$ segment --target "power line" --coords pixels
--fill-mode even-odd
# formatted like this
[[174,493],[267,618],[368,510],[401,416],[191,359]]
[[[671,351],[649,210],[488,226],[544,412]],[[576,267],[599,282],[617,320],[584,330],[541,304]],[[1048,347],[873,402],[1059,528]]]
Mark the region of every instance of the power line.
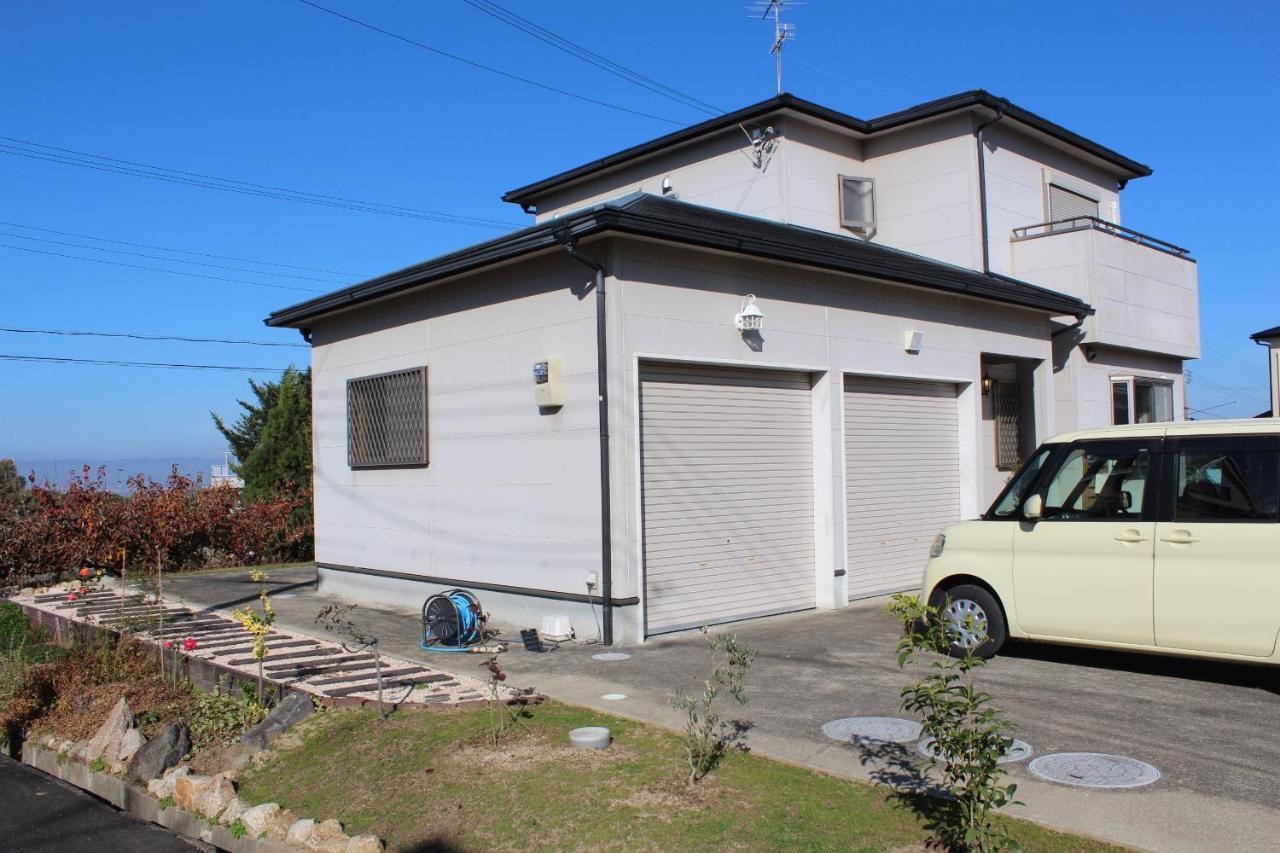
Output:
[[288,368],[254,367],[181,363],[130,361],[38,356],[27,356],[0,354],[0,360],[31,363],[72,364],[161,369],[163,368],[241,372],[259,372],[282,373]]
[[0,243],[1,248],[91,262],[128,268],[227,282],[244,284],[267,288],[311,292],[325,292],[319,289],[278,284],[258,282],[186,271],[171,270],[97,258],[88,257],[26,247]]
[[7,237],[68,247],[120,254],[168,262],[174,262],[258,275],[267,275],[341,285],[351,283],[342,281],[295,274],[263,271],[240,267],[236,267],[178,258],[172,258],[120,249],[101,247],[86,244],[54,240],[0,231],[0,237]]
[[455,61],[550,92],[614,110],[677,125],[683,125],[683,122],[610,103],[546,84],[490,66],[426,44],[347,15],[332,9],[307,0],[297,0],[302,4],[369,30]]
[[326,269],[264,261],[233,256],[179,249],[151,244],[132,242],[35,226],[0,220],[0,225],[34,231],[140,248],[146,248],[160,251],[255,264],[303,271],[318,272],[358,278],[368,277],[362,273],[353,273]]
[[504,230],[519,228],[518,224],[358,200],[254,183],[156,166],[9,137],[0,136],[0,153],[59,164],[195,187],[225,191],[245,195],[305,203],[319,206],[407,218]]
[[124,338],[149,341],[173,341],[180,342],[246,345],[266,347],[306,348],[307,344],[283,342],[209,338],[144,334],[140,333],[24,328],[12,327],[0,327],[0,333],[33,334],[60,336],[79,336],[113,338]]
[[609,73],[683,105],[714,115],[724,114],[724,110],[671,87],[602,56],[489,0],[463,0],[470,6],[530,36]]
[[1193,374],[1188,370],[1186,374],[1187,381],[1193,385],[1199,384],[1226,395],[1237,395],[1264,405],[1268,402],[1242,389],[1229,387],[1205,378],[1199,373]]

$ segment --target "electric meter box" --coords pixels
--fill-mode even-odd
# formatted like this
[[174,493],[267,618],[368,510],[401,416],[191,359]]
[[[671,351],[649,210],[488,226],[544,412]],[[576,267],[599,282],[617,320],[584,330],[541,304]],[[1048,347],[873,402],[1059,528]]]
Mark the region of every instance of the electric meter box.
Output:
[[534,382],[535,401],[539,407],[562,407],[566,401],[566,395],[563,360],[559,358],[548,358],[535,363],[533,370]]

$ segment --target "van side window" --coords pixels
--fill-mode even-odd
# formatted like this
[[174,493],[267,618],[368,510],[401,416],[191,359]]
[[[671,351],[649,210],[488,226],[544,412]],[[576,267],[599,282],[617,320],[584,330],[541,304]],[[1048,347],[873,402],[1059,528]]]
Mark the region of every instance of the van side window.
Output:
[[1043,517],[1047,520],[1137,520],[1142,516],[1150,465],[1150,451],[1147,444],[1128,441],[1077,445],[1067,453],[1045,489]]
[[1174,511],[1174,521],[1197,522],[1217,522],[1280,521],[1280,448],[1262,446],[1262,442],[1228,438],[1188,440],[1179,451],[1177,461],[1177,494]]

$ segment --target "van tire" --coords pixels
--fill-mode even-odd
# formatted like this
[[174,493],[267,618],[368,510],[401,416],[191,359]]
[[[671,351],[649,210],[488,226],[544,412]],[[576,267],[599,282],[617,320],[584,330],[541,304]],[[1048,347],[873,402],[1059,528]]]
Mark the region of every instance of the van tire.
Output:
[[[992,657],[1004,646],[1008,636],[1002,607],[996,597],[984,587],[972,584],[960,584],[935,593],[932,603],[941,613],[959,618],[965,613],[980,614],[986,623],[986,640],[972,649],[972,655],[985,659]],[[966,651],[964,644],[956,643],[947,652],[954,657],[962,657]]]

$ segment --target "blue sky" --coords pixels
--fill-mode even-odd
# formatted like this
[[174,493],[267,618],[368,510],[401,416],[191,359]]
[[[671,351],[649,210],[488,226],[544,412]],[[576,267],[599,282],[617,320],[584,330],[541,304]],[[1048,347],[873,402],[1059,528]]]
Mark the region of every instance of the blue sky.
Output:
[[[476,61],[675,123],[600,107],[488,74],[353,26],[293,0],[91,3],[17,1],[0,6],[0,136],[240,181],[519,224],[527,221],[518,208],[499,202],[501,192],[704,118],[703,114],[633,86],[509,28],[460,1],[323,0],[325,5]],[[1272,165],[1280,132],[1280,5],[1272,2],[1080,4],[953,3],[874,4],[811,0],[790,14],[798,32],[785,69],[786,90],[865,118],[973,87],[987,89],[1154,167],[1155,176],[1133,182],[1121,197],[1125,225],[1190,248],[1199,261],[1204,359],[1192,363],[1192,406],[1219,415],[1249,416],[1262,409],[1266,394],[1263,354],[1247,334],[1280,323],[1280,242],[1274,238],[1280,174]],[[0,254],[0,326],[121,331],[298,343],[297,333],[264,329],[262,317],[309,294],[279,287],[320,288],[393,269],[501,233],[494,230],[215,191],[0,153],[0,222]],[[5,414],[0,420],[0,455],[23,458],[205,455],[223,449],[207,412],[231,414],[247,387],[245,374],[0,362]],[[743,0],[628,3],[504,1],[503,5],[622,64],[727,110],[769,97],[774,87],[769,27],[748,15]],[[0,334],[0,354],[280,367],[306,361],[306,349]],[[341,275],[165,252],[37,231],[32,228],[334,271]],[[258,282],[269,287],[94,263],[30,249]],[[95,251],[89,245],[253,270],[246,272]]]

